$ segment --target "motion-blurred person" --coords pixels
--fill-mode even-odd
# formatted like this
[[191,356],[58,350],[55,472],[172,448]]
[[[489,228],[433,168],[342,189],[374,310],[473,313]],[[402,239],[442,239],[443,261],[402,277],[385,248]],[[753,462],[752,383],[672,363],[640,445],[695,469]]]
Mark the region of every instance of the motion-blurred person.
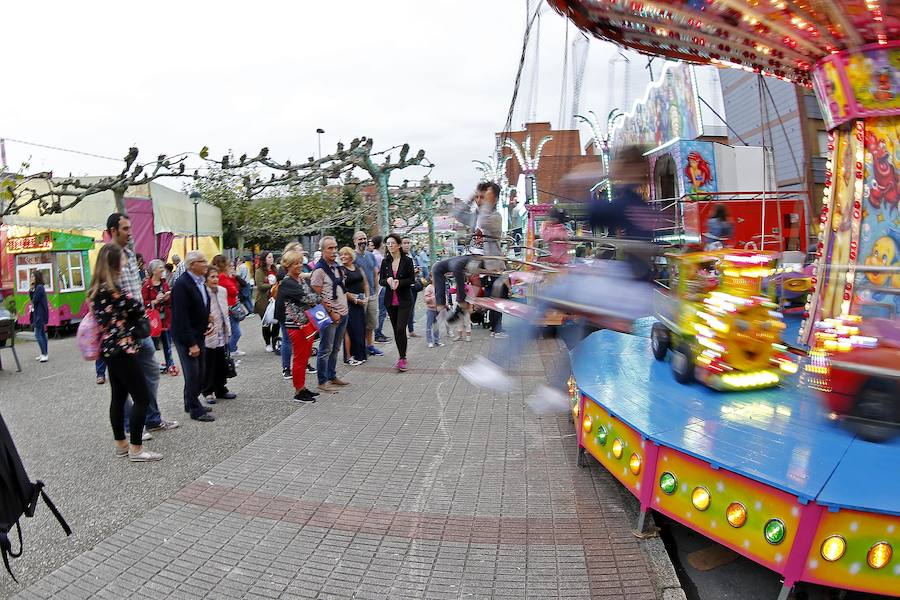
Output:
[[733,232],[733,227],[729,219],[727,208],[725,205],[720,203],[715,206],[713,214],[706,222],[706,230],[703,235],[705,243],[705,250],[713,250],[725,248],[727,243]]
[[[477,185],[476,193],[468,204],[456,207],[454,217],[461,223],[470,227],[473,242],[469,245],[467,254],[442,260],[433,266],[436,295],[436,304],[439,312],[446,311],[448,305],[445,286],[441,285],[447,273],[452,271],[457,291],[457,309],[455,315],[450,317],[451,321],[461,316],[462,312],[469,312],[469,305],[466,301],[466,271],[470,261],[481,256],[501,256],[499,242],[502,232],[502,218],[496,211],[496,205],[500,192],[499,184],[491,182],[483,182]],[[482,265],[485,269],[498,271],[503,267],[502,263],[494,260],[485,260]]]
[[[610,242],[622,245],[625,261],[599,261],[590,266],[580,266],[559,274],[553,282],[542,289],[532,321],[540,321],[549,308],[564,303],[570,312],[575,312],[575,307],[592,316],[630,321],[650,314],[652,289],[649,275],[652,271],[652,256],[656,250],[651,244],[657,213],[645,204],[638,189],[646,181],[646,170],[641,152],[635,148],[626,148],[615,158],[611,172],[615,176],[612,203],[604,200],[591,203],[590,207],[591,225],[626,234],[632,239]],[[510,329],[507,343],[493,345],[489,359],[478,357],[474,362],[459,369],[461,375],[473,384],[501,391],[509,390],[515,382],[506,372],[515,366],[524,350],[536,336],[538,329],[530,320],[515,319]],[[568,399],[562,388],[563,378],[560,371],[550,386],[542,385],[528,402],[535,411],[544,412],[568,410]]]
[[343,268],[336,262],[338,245],[334,236],[326,236],[320,239],[321,256],[311,277],[310,284],[319,296],[333,323],[319,330],[320,340],[317,358],[317,376],[319,389],[331,393],[337,392],[339,388],[349,384],[337,377],[336,369],[338,359],[340,355],[348,320],[348,309]]
[[433,283],[429,283],[425,288],[423,292],[423,296],[426,308],[426,340],[429,348],[439,347],[444,345],[440,342],[440,329],[437,322],[437,315],[434,286]]
[[547,220],[542,223],[540,233],[540,237],[548,247],[549,253],[545,260],[554,264],[567,264],[569,261],[568,246],[569,233],[565,225],[567,220],[567,216],[564,210],[555,207],[550,210]]
[[36,358],[36,360],[43,363],[48,362],[48,347],[47,326],[49,319],[49,304],[45,290],[42,271],[37,270],[33,270],[31,274],[31,285],[29,290],[30,304],[30,321],[33,328],[36,340],[38,344],[40,353]]
[[285,325],[290,337],[293,364],[291,370],[293,384],[295,392],[294,400],[298,402],[314,402],[319,394],[306,388],[306,366],[311,354],[315,333],[305,312],[320,303],[320,298],[311,287],[304,276],[302,255],[296,251],[287,251],[282,256],[282,267],[286,270],[286,275],[279,285],[275,309],[276,318]]
[[527,225],[528,214],[526,209],[518,203],[516,190],[511,188],[508,203],[508,235],[512,240],[513,254],[518,255],[523,251],[521,247],[524,242],[524,232]]
[[206,356],[206,335],[211,332],[210,313],[210,305],[211,295],[206,285],[205,277],[207,269],[207,261],[200,251],[190,251],[185,258],[186,271],[175,283],[172,290],[173,313],[172,328],[176,349],[181,363],[184,380],[183,400],[185,412],[189,413],[191,419],[202,422],[211,422],[216,419],[208,413],[210,409],[203,406],[199,399],[202,390]]
[[250,273],[250,269],[246,261],[238,257],[235,272],[235,276],[239,285],[239,299],[250,315],[254,312],[253,297],[253,293],[254,281]]
[[[109,414],[115,442],[115,457],[127,457],[133,462],[148,462],[162,460],[162,455],[143,448],[142,437],[149,397],[148,384],[138,357],[143,347],[143,340],[134,331],[145,315],[142,301],[119,287],[124,256],[120,247],[113,243],[107,243],[99,250],[88,294],[92,311],[101,332],[101,354],[109,370],[111,395]],[[130,394],[132,401],[129,413],[130,429],[130,445],[126,438],[124,425],[127,400]]]
[[228,301],[228,295],[226,289],[219,285],[220,274],[215,266],[211,266],[206,269],[205,277],[207,289],[210,299],[210,326],[205,337],[206,356],[204,365],[202,395],[208,404],[214,404],[221,399],[235,399],[237,395],[228,391],[227,385],[226,351],[231,336]]
[[144,282],[142,289],[142,299],[144,303],[145,309],[153,309],[159,312],[161,327],[160,335],[154,342],[160,344],[163,350],[165,363],[160,366],[160,370],[174,376],[178,374],[173,358],[171,336],[169,331],[170,327],[171,293],[169,284],[162,276],[164,269],[164,264],[160,259],[155,259],[149,263],[150,276]]
[[342,247],[339,252],[340,261],[345,273],[346,293],[348,305],[348,321],[345,336],[345,346],[344,350],[346,358],[345,363],[351,366],[357,366],[367,361],[367,352],[365,336],[366,332],[366,309],[369,293],[368,283],[361,269],[357,267],[354,260],[355,256],[354,250],[349,247]]
[[[255,311],[262,321],[270,299],[270,291],[277,281],[277,267],[272,253],[268,251],[263,258],[262,264],[257,268],[254,276],[256,295],[254,306]],[[274,352],[273,344],[277,338],[279,327],[278,323],[269,325],[262,323],[262,333],[266,351]]]
[[386,291],[384,302],[392,325],[396,345],[399,355],[399,359],[395,366],[397,370],[402,372],[407,370],[407,339],[406,332],[413,299],[412,288],[415,278],[415,273],[412,259],[405,253],[402,247],[402,240],[398,234],[392,233],[386,237],[385,244],[388,253],[383,260],[379,273],[379,282]]

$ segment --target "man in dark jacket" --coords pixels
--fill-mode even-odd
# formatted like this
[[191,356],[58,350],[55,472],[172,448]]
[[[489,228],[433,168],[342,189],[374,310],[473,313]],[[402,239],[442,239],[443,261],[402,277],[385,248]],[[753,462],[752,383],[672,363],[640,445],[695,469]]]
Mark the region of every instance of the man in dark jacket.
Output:
[[205,337],[212,325],[209,320],[210,310],[210,295],[205,283],[207,261],[200,251],[190,251],[185,258],[186,270],[175,282],[172,289],[172,321],[171,330],[182,367],[184,382],[184,408],[193,420],[208,422],[215,421],[214,417],[208,413],[210,409],[202,405],[199,399],[203,382],[205,363]]

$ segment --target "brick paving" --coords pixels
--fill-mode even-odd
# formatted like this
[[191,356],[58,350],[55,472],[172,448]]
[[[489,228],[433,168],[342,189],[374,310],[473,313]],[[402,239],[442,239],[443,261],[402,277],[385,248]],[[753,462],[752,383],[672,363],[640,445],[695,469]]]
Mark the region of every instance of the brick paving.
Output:
[[476,329],[474,343],[457,342],[429,351],[421,338],[411,340],[411,371],[401,375],[388,368],[392,353],[348,372],[346,390],[305,406],[134,521],[19,593],[18,598],[373,598],[585,598],[662,598],[652,560],[630,530],[633,523],[627,499],[619,484],[596,465],[576,467],[574,427],[565,416],[539,417],[529,412],[523,403],[529,389],[544,378],[548,364],[561,356],[555,341],[543,341],[531,351],[520,373],[524,391],[498,395],[474,389],[456,374],[456,366],[487,350],[488,333]]

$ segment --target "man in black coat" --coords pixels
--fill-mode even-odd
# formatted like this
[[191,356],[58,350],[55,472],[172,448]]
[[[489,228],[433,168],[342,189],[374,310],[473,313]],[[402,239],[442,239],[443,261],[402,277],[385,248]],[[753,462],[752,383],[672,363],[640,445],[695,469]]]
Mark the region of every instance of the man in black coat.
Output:
[[184,379],[184,410],[190,414],[191,419],[204,422],[215,421],[214,417],[208,413],[210,409],[202,405],[199,399],[203,382],[205,365],[205,337],[211,326],[210,319],[210,296],[204,280],[208,262],[200,251],[190,251],[185,258],[186,268],[184,273],[177,278],[172,288],[172,319],[171,330],[182,367],[182,372]]

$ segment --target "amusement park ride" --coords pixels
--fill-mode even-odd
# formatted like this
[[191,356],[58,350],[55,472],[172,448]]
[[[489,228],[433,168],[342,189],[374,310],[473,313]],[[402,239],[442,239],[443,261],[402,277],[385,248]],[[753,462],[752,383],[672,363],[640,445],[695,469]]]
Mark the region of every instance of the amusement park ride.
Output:
[[[757,240],[747,239],[737,249],[668,256],[670,285],[649,338],[606,330],[589,335],[571,353],[572,376],[569,384],[580,459],[588,452],[641,502],[640,531],[648,511],[660,512],[784,576],[779,600],[785,600],[798,581],[900,597],[900,436],[876,421],[900,421],[900,115],[900,4],[881,0],[717,0],[665,2],[610,0],[548,0],[550,5],[586,33],[642,53],[694,64],[736,68],[813,88],[830,131],[824,196],[818,210],[778,209]],[[799,300],[804,318],[794,348],[787,348],[782,319],[770,290],[775,286]],[[676,234],[702,234],[704,202],[717,197],[680,199]],[[788,280],[779,277],[777,257],[766,250],[809,252],[813,263]],[[687,179],[698,182],[705,176],[695,159]],[[689,160],[696,149],[690,136],[680,150]],[[793,248],[782,236],[795,227]],[[808,228],[804,220],[818,217],[818,226]],[[766,239],[775,230],[783,239]]]

